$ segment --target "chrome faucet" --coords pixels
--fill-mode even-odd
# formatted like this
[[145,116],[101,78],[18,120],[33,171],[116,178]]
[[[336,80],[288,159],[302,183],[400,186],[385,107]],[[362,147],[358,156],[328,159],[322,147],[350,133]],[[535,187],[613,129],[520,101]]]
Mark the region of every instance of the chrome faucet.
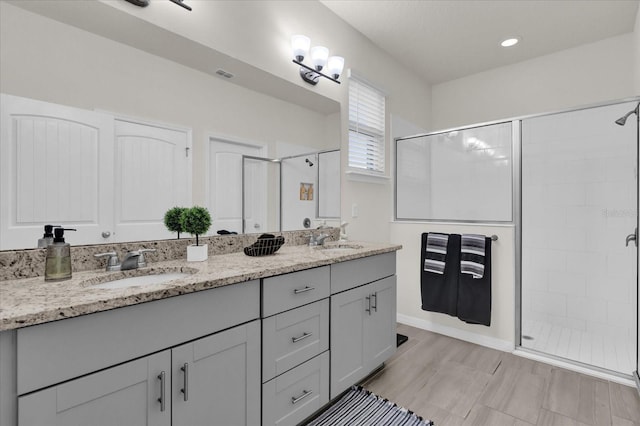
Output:
[[326,239],[330,237],[327,233],[322,233],[316,236],[312,232],[309,237],[309,246],[319,246],[317,245],[323,246],[324,244]]
[[131,251],[126,253],[124,258],[120,265],[120,270],[128,270],[137,269],[138,267],[138,258],[139,260],[140,253],[133,251]]
[[105,270],[108,272],[113,271],[120,271],[136,269],[146,267],[147,263],[143,254],[156,251],[156,249],[141,249],[136,251],[131,251],[126,253],[124,259],[121,263],[116,252],[114,251],[96,254],[93,256],[97,258],[104,257],[108,257]]

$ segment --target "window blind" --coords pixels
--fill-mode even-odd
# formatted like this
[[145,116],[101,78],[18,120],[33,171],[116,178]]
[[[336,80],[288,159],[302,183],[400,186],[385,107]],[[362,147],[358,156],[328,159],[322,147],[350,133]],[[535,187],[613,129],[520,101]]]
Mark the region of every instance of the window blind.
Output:
[[374,88],[352,77],[349,81],[349,167],[377,174],[384,174],[385,170],[385,98],[383,94]]

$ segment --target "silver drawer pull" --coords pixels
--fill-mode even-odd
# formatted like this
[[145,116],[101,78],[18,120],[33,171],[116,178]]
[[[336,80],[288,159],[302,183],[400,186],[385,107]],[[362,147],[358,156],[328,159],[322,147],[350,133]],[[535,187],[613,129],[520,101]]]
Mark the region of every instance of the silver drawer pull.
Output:
[[303,394],[298,397],[292,397],[291,400],[292,404],[295,404],[307,397],[313,393],[312,391],[303,390]]
[[378,301],[377,296],[377,292],[374,292],[371,296],[372,299],[375,298],[375,305],[372,305],[371,308],[373,308],[376,313],[377,311],[377,305]]
[[163,412],[165,411],[165,404],[166,400],[165,395],[165,373],[163,370],[157,377],[160,381],[161,390],[160,394],[160,398],[158,398],[158,402],[160,402],[161,406],[160,410]]
[[294,294],[298,294],[310,291],[315,290],[315,287],[307,286],[303,287],[305,288],[299,289],[294,289]]
[[370,316],[371,314],[371,300],[370,296],[366,296],[365,298],[367,303],[367,307],[365,309],[366,313],[367,311]]
[[295,343],[305,339],[311,336],[312,336],[313,333],[308,333],[304,332],[302,336],[296,337],[292,337],[292,342]]
[[183,376],[183,389],[180,390],[183,394],[183,399],[185,402],[188,401],[188,397],[189,375],[189,365],[188,363],[184,363],[184,365],[179,369],[184,373]]

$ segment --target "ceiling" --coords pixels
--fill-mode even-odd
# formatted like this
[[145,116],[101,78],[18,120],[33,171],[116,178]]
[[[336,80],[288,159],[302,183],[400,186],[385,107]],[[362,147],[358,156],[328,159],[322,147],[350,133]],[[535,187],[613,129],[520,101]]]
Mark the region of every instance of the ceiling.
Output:
[[[640,0],[376,0],[319,0],[327,7],[400,62],[432,85],[518,62],[633,31]],[[506,49],[500,46],[500,41],[516,35],[523,40],[515,46]]]

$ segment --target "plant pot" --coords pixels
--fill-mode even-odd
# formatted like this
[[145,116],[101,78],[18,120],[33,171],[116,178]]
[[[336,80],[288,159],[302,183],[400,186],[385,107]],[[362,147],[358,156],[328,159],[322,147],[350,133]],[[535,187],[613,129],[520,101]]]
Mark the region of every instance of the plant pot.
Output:
[[206,261],[208,257],[208,244],[198,245],[200,246],[192,245],[187,246],[187,262],[195,262]]

